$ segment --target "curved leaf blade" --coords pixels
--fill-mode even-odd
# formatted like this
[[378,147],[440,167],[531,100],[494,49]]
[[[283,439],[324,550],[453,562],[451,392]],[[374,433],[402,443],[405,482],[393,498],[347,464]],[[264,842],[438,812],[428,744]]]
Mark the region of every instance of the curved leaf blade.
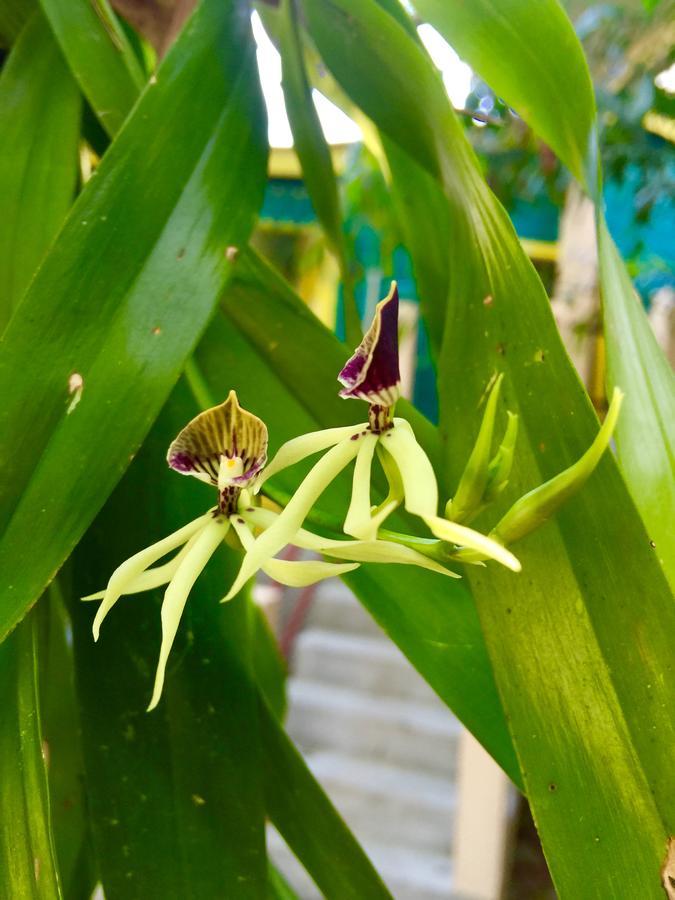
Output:
[[0,282],[3,286],[0,308],[0,332],[9,319],[65,217],[74,195],[77,173],[77,146],[79,138],[81,104],[79,91],[64,61],[44,17],[37,11],[25,26],[0,74],[0,226]]
[[0,646],[0,707],[3,711],[0,721],[0,877],[0,895],[7,897],[20,897],[29,900],[53,900],[62,896],[60,887],[49,817],[49,801],[46,769],[43,754],[37,679],[37,640],[35,615],[31,615],[10,638]]
[[82,91],[109,136],[116,134],[136,100],[145,81],[140,65],[127,38],[107,0],[40,0],[42,8]]
[[604,331],[607,344],[607,380],[609,386],[626,386],[625,408],[618,422],[616,435],[617,457],[636,505],[646,524],[653,549],[671,583],[675,585],[675,430],[675,377],[664,354],[658,345],[627,271],[607,227],[604,216],[600,215],[598,222],[598,244],[604,316]]
[[367,857],[337,813],[328,798],[307,767],[302,757],[262,701],[259,708],[265,787],[266,806],[271,820],[326,897],[344,898],[350,900],[391,900],[391,896]]
[[533,3],[522,0],[474,0],[470,3],[439,0],[413,0],[420,15],[446,37],[460,56],[468,61],[495,90],[508,101],[522,118],[529,122],[591,194],[596,193],[598,180],[597,161],[593,152],[595,107],[593,87],[580,43],[564,10],[557,0],[537,0]]

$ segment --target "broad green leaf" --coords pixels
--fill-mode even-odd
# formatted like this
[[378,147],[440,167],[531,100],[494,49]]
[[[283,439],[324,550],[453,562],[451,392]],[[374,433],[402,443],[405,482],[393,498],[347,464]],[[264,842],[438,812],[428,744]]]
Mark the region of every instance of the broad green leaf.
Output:
[[108,134],[112,137],[116,134],[136,100],[145,80],[141,67],[125,34],[107,0],[40,0],[41,5],[77,81],[82,91]]
[[285,682],[287,671],[286,663],[282,656],[274,634],[265,616],[260,608],[256,606],[253,609],[252,633],[252,656],[255,679],[266,702],[271,710],[279,721],[283,721],[286,711],[286,702]]
[[77,145],[79,137],[81,102],[78,88],[68,70],[44,17],[37,11],[25,26],[0,74],[0,229],[0,283],[3,287],[0,303],[0,332],[4,327],[60,226],[73,199],[77,173]]
[[662,351],[656,343],[644,311],[636,304],[628,273],[609,234],[603,212],[595,132],[595,106],[591,81],[581,45],[557,0],[529,3],[518,0],[479,0],[473,3],[444,3],[439,0],[415,0],[416,8],[438,29],[496,91],[547,141],[595,200],[608,370],[608,395],[618,386],[627,394],[616,437],[618,456],[625,479],[656,547],[656,552],[673,586],[675,582],[675,557],[671,551],[675,516],[674,460],[675,456],[675,381]]
[[[503,575],[490,568],[468,573],[531,802],[560,894],[571,897],[588,895],[589,865],[605,874],[596,896],[659,896],[658,874],[665,840],[672,829],[673,772],[667,761],[675,736],[672,714],[675,699],[672,681],[664,677],[671,657],[666,636],[675,626],[675,612],[666,583],[615,464],[608,456],[585,488],[550,525],[515,548],[524,565],[522,576]],[[518,444],[514,485],[503,504],[574,462],[590,444],[598,426],[592,408],[562,347],[543,287],[522,251],[507,216],[480,178],[476,163],[430,63],[395,21],[371,2],[305,0],[308,26],[328,66],[352,97],[376,123],[440,177],[452,209],[451,294],[439,367],[443,439],[446,447],[442,475],[450,497],[472,445],[479,422],[479,402],[494,371],[505,371],[505,405],[517,412],[523,426]],[[425,109],[433,126],[418,130],[419,108]],[[640,651],[628,635],[640,634]],[[579,798],[584,798],[583,817],[578,818]]]
[[10,47],[18,37],[31,15],[38,6],[37,0],[3,0],[0,4],[0,47]]
[[270,900],[298,900],[297,896],[278,870],[270,864],[268,870],[268,883]]
[[470,3],[435,0],[414,0],[414,5],[421,17],[443,34],[453,47],[546,141],[576,177],[593,195],[597,188],[597,160],[593,151],[595,109],[593,87],[580,44],[571,23],[558,0],[474,0]]
[[0,638],[18,622],[69,553],[121,475],[179,375],[184,362],[207,323],[231,269],[225,248],[246,241],[261,199],[265,176],[262,118],[248,18],[234,4],[204,0],[158,72],[156,83],[149,85],[124,128],[81,195],[0,344],[0,390],[4,399],[0,415],[0,488],[3,498],[0,546],[0,569],[6,590],[0,618]]
[[325,897],[343,900],[366,900],[391,897],[369,860],[340,818],[330,801],[309,771],[302,757],[262,702],[259,711],[266,808],[271,820],[293,852],[303,864]]
[[675,381],[669,363],[658,344],[602,215],[598,219],[598,245],[604,315],[604,331],[607,349],[607,378],[609,386],[626,386],[625,408],[619,420],[616,439],[618,460],[634,499],[646,525],[653,549],[671,583],[675,585],[675,438]]
[[75,690],[71,623],[63,602],[61,587],[63,577],[58,575],[36,607],[40,636],[39,674],[41,718],[43,741],[49,763],[48,767],[51,821],[62,889],[66,898],[90,897],[97,880],[94,867],[84,781],[84,766],[79,738],[80,718]]
[[[258,412],[268,424],[272,452],[286,439],[317,428],[358,421],[366,412],[362,404],[339,399],[336,377],[350,351],[319,323],[285,282],[260,260],[249,252],[242,255],[223,300],[225,317],[216,317],[197,352],[200,368],[217,398],[234,386],[243,402]],[[399,566],[363,566],[347,580],[367,608],[444,701],[472,731],[516,783],[520,782],[519,770],[497,693],[473,601],[461,581],[448,587],[440,576]],[[432,457],[438,456],[439,442],[435,430],[409,405],[401,402],[398,409],[404,412]],[[322,505],[335,519],[346,511],[350,479],[346,474],[340,488],[322,499]],[[273,481],[289,494],[297,484],[303,470],[299,466]],[[257,325],[264,320],[264,331]]]
[[406,248],[411,254],[421,311],[426,323],[434,361],[438,359],[443,332],[451,274],[449,264],[448,244],[451,239],[451,221],[448,202],[438,182],[394,142],[383,136],[383,144],[391,176],[390,192]]
[[90,630],[95,609],[78,598],[101,587],[122,560],[207,510],[213,493],[192,479],[183,479],[167,468],[164,455],[171,440],[197,410],[184,381],[176,388],[138,456],[70,560],[72,583],[70,594],[87,785],[94,842],[104,891],[108,897],[218,897],[265,898],[267,887],[267,864],[264,846],[264,805],[256,691],[252,679],[252,619],[244,595],[223,606],[219,602],[237,569],[241,557],[224,548],[216,554],[191,593],[170,659],[164,693],[157,710],[146,714],[159,650],[161,589],[127,597],[108,615],[96,645]]
[[311,87],[305,67],[301,35],[298,24],[298,9],[296,0],[282,0],[277,11],[263,11],[264,22],[272,21],[282,60],[282,79],[285,103],[293,135],[294,147],[302,166],[303,178],[318,218],[325,232],[329,244],[339,264],[343,284],[347,292],[346,302],[347,332],[356,341],[360,340],[360,324],[353,296],[353,280],[347,258],[337,183],[330,152],[313,100]]
[[45,763],[43,753],[37,680],[37,645],[36,618],[33,613],[0,648],[0,785],[0,896],[25,900],[53,900],[62,896],[60,887],[49,817],[49,801]]

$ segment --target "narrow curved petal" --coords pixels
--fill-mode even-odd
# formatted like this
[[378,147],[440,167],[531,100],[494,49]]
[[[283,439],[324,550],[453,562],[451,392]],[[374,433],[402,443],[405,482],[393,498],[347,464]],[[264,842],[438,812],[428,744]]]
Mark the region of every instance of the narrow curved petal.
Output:
[[113,573],[106,588],[102,602],[97,611],[92,627],[94,640],[98,641],[101,625],[110,610],[133,582],[142,572],[163,556],[185,543],[213,520],[211,513],[207,513],[184,526],[180,529],[131,557],[120,565]]
[[357,454],[359,447],[359,441],[346,438],[326,453],[315,465],[302,482],[285,508],[274,523],[257,538],[254,544],[245,556],[240,570],[235,581],[223,602],[235,596],[249,578],[253,576],[266,560],[272,557],[286,545],[293,542],[293,537],[304,521],[312,506],[330,483],[349,463]]
[[229,526],[229,521],[221,519],[212,520],[203,529],[185,557],[165,593],[161,611],[162,639],[152,697],[147,711],[154,709],[157,705],[161,696],[165,675],[166,666],[170,652],[187,599],[194,584],[225,535]]
[[[173,559],[162,565],[145,570],[127,586],[124,592],[124,596],[154,589],[168,583],[176,572],[180,564],[195,541],[198,535],[193,535]],[[81,598],[82,601],[90,601],[101,600],[105,595],[105,589],[101,591]]]
[[377,305],[373,322],[353,355],[347,362],[337,378],[344,387],[340,392],[340,397],[361,399],[373,404],[389,407],[393,406],[400,395],[400,378],[398,352],[398,310],[399,300],[396,282],[392,282],[388,296]]
[[382,435],[380,446],[392,456],[398,468],[402,480],[405,497],[405,507],[409,512],[423,517],[436,515],[438,504],[438,489],[435,475],[431,464],[426,454],[417,441],[408,423],[399,418],[394,418],[394,427]]
[[424,520],[434,535],[447,542],[478,551],[485,558],[493,559],[515,572],[521,571],[521,565],[517,558],[501,544],[491,538],[465,526],[447,520],[437,516],[423,516]]
[[[275,581],[290,587],[304,587],[330,577],[336,577],[358,568],[358,563],[337,564],[324,562],[319,560],[295,561],[271,559],[261,566],[262,571]],[[239,516],[231,516],[232,525],[240,539],[243,547],[247,550],[252,546],[255,540],[249,529],[248,525]]]
[[382,442],[380,441],[377,446],[377,454],[381,465],[388,483],[389,489],[387,496],[381,505],[382,507],[396,500],[397,505],[404,500],[404,488],[399,470],[391,454],[385,450]]
[[304,587],[332,577],[337,577],[359,568],[359,563],[355,562],[345,563],[330,563],[319,560],[293,561],[271,559],[261,567],[268,576],[281,584],[292,587]]
[[[356,541],[328,539],[304,529],[297,529],[292,541],[293,545],[305,549],[314,551],[333,558],[365,562],[415,565],[451,577],[460,578],[460,575],[446,568],[442,564],[407,546],[390,541],[378,539],[373,541]],[[248,524],[264,529],[269,527],[279,515],[274,512],[260,507],[242,514]]]
[[373,540],[377,533],[377,524],[373,525],[371,514],[371,474],[372,462],[379,436],[369,433],[362,438],[354,467],[352,492],[350,505],[343,526],[346,533],[362,540]]
[[367,424],[349,426],[332,428],[301,435],[288,441],[281,446],[263,473],[260,481],[260,485],[278,472],[292,465],[313,454],[327,449],[334,446],[343,440],[366,430]]
[[442,564],[407,546],[393,542],[379,539],[371,541],[336,541],[324,542],[320,549],[320,553],[333,558],[344,559],[367,563],[367,562],[413,565],[453,578],[461,578],[460,575],[446,568]]

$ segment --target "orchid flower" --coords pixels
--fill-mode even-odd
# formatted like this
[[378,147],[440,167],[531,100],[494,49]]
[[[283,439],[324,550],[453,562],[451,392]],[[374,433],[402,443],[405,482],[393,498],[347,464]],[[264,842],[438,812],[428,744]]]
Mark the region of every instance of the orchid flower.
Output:
[[[240,407],[235,391],[231,391],[225,402],[200,414],[181,431],[169,448],[167,459],[170,468],[218,487],[218,504],[203,515],[125,561],[113,573],[105,589],[82,599],[101,601],[93,623],[93,640],[98,640],[102,623],[121,596],[133,594],[167,585],[161,611],[162,639],[152,698],[148,710],[154,709],[160,700],[168,658],[189,593],[214,552],[232,529],[245,551],[255,543],[253,531],[270,527],[278,517],[273,511],[254,507],[255,497],[260,488],[267,451],[267,428],[259,418]],[[419,565],[452,577],[459,577],[438,563],[409,547],[384,541],[371,542],[330,540],[301,529],[291,538],[294,545],[348,562],[290,561],[268,558],[259,566],[269,577],[282,584],[299,587],[351,571],[364,561],[379,562],[385,554],[390,562]],[[158,561],[173,551],[178,551],[168,562],[155,566]]]
[[[406,420],[394,416],[394,407],[400,395],[400,380],[398,356],[398,295],[396,283],[392,282],[388,296],[377,305],[373,321],[361,343],[338,376],[342,398],[363,400],[369,403],[368,421],[361,424],[324,430],[294,438],[283,445],[261,477],[261,484],[281,470],[317,452],[327,451],[309,472],[275,522],[271,523],[251,546],[245,557],[239,574],[226,598],[231,598],[267,559],[293,540],[316,501],[341,471],[354,461],[353,485],[351,499],[344,523],[345,534],[371,544],[377,540],[379,530],[389,515],[402,503],[408,512],[421,518],[434,536],[458,551],[464,549],[497,561],[516,572],[520,570],[520,564],[514,555],[499,542],[464,525],[438,516],[438,488],[432,465]],[[377,452],[389,486],[388,496],[377,506],[371,506],[371,470]]]
[[[375,556],[374,548],[379,545],[378,562],[392,561],[390,548],[399,543],[430,561],[434,560],[447,575],[446,565],[454,561],[480,565],[491,559],[518,573],[521,564],[506,547],[544,523],[591,475],[608,446],[620,411],[623,394],[616,388],[605,420],[589,449],[574,465],[519,499],[486,536],[467,525],[499,497],[509,482],[518,430],[518,416],[509,411],[505,432],[496,453],[492,455],[494,425],[503,375],[496,376],[487,387],[485,411],[476,442],[452,500],[447,501],[443,518],[437,514],[438,488],[431,463],[406,420],[393,416],[400,389],[398,354],[398,295],[395,281],[387,297],[378,304],[372,324],[361,343],[338,376],[343,398],[364,400],[370,405],[367,423],[324,430],[294,438],[281,447],[261,477],[261,484],[281,470],[317,452],[327,451],[313,467],[276,520],[265,519],[263,533],[249,545],[242,567],[226,599],[234,595],[270,555],[274,555],[288,542],[297,543],[302,524],[329,483],[354,461],[351,499],[343,526],[345,532],[368,545],[372,560]],[[408,512],[420,517],[437,540],[398,534],[381,528],[387,518],[401,503]],[[376,453],[388,482],[388,495],[378,506],[371,506],[371,470]]]

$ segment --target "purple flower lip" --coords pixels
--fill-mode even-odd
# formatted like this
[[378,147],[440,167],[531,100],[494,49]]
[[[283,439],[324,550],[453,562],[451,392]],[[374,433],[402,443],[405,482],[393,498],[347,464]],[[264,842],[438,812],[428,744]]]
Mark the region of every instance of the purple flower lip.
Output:
[[361,343],[338,376],[338,381],[344,386],[340,393],[340,397],[361,399],[373,404],[389,407],[393,406],[400,395],[400,377],[398,353],[398,313],[399,299],[396,281],[392,281],[390,291],[386,298],[378,303],[373,320]]
[[259,418],[245,410],[239,405],[236,392],[231,390],[225,402],[199,414],[183,429],[169,447],[167,461],[170,467],[183,474],[191,474],[218,487],[222,460],[241,460],[227,481],[241,488],[249,484],[262,469],[267,461],[267,428]]

